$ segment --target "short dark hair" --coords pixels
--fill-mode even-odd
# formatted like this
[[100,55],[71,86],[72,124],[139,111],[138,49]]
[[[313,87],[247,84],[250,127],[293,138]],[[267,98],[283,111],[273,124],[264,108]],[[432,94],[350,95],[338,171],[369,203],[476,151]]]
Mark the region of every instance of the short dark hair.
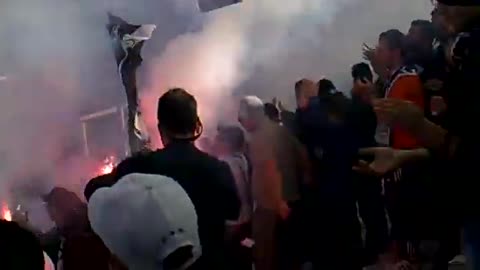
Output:
[[265,103],[264,108],[265,113],[268,118],[274,121],[278,121],[280,117],[280,111],[274,104],[270,103]]
[[318,95],[322,95],[330,93],[336,90],[337,89],[336,87],[331,80],[324,78],[325,79],[321,79],[318,83]]
[[9,270],[20,269],[43,270],[45,262],[42,248],[40,243],[33,233],[21,227],[16,223],[3,220],[0,220],[0,261],[3,269]]
[[165,129],[174,134],[187,134],[194,133],[198,127],[199,121],[197,110],[197,102],[193,95],[190,94],[182,88],[175,88],[168,91],[160,97],[158,102],[157,119],[159,123],[159,127]]
[[356,64],[352,67],[351,72],[352,76],[355,80],[358,79],[364,78],[371,82],[373,81],[373,75],[372,71],[370,67],[367,63],[362,62]]
[[244,132],[240,127],[231,125],[222,125],[217,128],[218,135],[222,141],[226,143],[235,151],[243,151],[245,144],[245,137]]
[[77,207],[83,204],[82,200],[73,192],[66,189],[62,187],[54,187],[48,194],[43,197],[44,202],[49,206],[51,207],[58,208],[62,207],[71,208]]
[[435,30],[432,22],[431,22],[427,20],[415,20],[411,22],[411,27],[419,27],[422,33],[423,38],[424,37],[433,43],[433,42],[435,38]]
[[389,49],[393,50],[396,49],[400,49],[403,57],[405,50],[405,46],[406,36],[402,32],[397,29],[391,29],[380,34],[379,39],[380,40],[384,40],[387,42]]

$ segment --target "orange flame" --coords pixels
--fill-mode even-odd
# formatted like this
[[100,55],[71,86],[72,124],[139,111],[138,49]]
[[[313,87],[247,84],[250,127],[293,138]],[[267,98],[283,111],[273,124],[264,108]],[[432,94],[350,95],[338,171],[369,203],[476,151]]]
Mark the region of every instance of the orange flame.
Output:
[[8,221],[12,221],[12,217],[11,212],[7,206],[5,205],[7,204],[3,204],[2,211],[2,217],[3,219]]
[[114,167],[113,164],[107,164],[103,166],[102,166],[101,170],[101,174],[103,175],[108,174],[112,172]]
[[99,175],[103,175],[108,174],[112,172],[115,166],[114,162],[116,157],[110,156],[106,158],[105,157],[104,164],[100,167],[99,174]]

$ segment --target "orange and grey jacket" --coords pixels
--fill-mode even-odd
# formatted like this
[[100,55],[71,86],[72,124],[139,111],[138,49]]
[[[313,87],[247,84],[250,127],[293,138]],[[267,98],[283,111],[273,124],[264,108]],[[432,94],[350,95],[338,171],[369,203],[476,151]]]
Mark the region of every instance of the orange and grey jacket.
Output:
[[[392,74],[385,87],[385,97],[395,99],[406,100],[412,102],[418,106],[423,110],[425,106],[425,98],[423,86],[419,74],[421,71],[419,66],[403,66]],[[419,141],[400,126],[394,126],[388,130],[388,145],[396,149],[412,149],[422,147]]]

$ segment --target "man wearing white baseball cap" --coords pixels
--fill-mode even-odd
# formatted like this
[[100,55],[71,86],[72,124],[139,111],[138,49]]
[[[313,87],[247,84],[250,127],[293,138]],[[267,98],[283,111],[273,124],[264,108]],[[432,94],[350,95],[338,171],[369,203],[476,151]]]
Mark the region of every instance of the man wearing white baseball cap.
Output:
[[197,215],[194,207],[188,195],[175,180],[161,175],[129,174],[123,178],[111,187],[101,188],[92,195],[88,206],[90,223],[93,229],[101,238],[109,249],[131,270],[180,270],[189,269],[201,255],[201,248],[198,234]]

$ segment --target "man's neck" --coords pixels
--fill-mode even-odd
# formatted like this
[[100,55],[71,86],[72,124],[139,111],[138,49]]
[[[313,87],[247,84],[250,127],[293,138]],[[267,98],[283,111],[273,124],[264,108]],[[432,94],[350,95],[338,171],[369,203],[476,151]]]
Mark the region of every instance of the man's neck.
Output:
[[194,143],[195,142],[187,139],[180,139],[172,138],[174,139],[169,139],[167,143],[164,144],[164,146],[165,148],[173,145],[180,145],[178,144],[185,145],[193,145]]

